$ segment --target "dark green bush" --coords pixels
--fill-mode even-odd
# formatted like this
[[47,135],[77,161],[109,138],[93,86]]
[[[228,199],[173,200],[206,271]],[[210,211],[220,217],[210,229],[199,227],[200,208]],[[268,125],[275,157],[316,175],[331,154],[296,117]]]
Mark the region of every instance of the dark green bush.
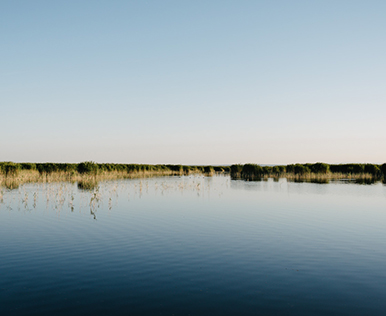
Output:
[[56,163],[39,163],[35,165],[37,166],[36,167],[39,172],[39,173],[43,174],[44,173],[50,174],[50,173],[59,171],[59,169]]
[[298,175],[303,175],[310,172],[310,168],[304,165],[300,164],[295,164],[293,168],[294,171],[293,172]]
[[9,162],[7,162],[2,164],[2,171],[5,175],[6,176],[16,176],[19,172],[21,169],[21,165],[17,163]]
[[364,173],[364,165],[362,164],[348,164],[348,173],[358,174],[363,173]]
[[233,174],[233,176],[241,174],[243,167],[243,165],[239,164],[235,164],[230,166],[230,172],[232,176]]
[[213,166],[215,172],[229,172],[230,168],[229,166]]
[[365,168],[363,164],[340,164],[338,165],[330,165],[330,168],[331,172],[337,173],[352,174],[357,174],[364,173],[364,170]]
[[172,165],[168,164],[170,165],[166,165],[167,168],[172,171],[177,172],[183,172],[183,166],[181,165]]
[[286,166],[281,165],[279,166],[278,167],[280,171],[280,173],[285,173],[286,171]]
[[295,165],[293,164],[289,164],[291,165],[287,165],[286,168],[286,172],[289,173],[294,173],[294,169]]
[[36,170],[36,164],[34,163],[21,163],[20,166],[21,164],[21,169],[24,170]]
[[367,173],[374,175],[380,175],[381,171],[379,166],[374,164],[365,164],[364,167],[364,172]]
[[214,169],[213,166],[204,166],[204,173],[209,174],[210,174],[214,173]]
[[263,175],[263,168],[260,166],[256,164],[252,164],[248,163],[250,164],[245,164],[242,168],[242,176],[247,177],[261,176],[262,173]]
[[136,171],[136,165],[134,164],[127,164],[126,167],[126,171],[129,173]]
[[196,166],[197,170],[200,172],[205,172],[205,167],[203,166]]
[[183,168],[183,172],[186,174],[190,173],[192,171],[192,167],[190,166],[188,166],[184,165]]
[[62,164],[57,164],[57,167],[58,171],[65,172],[70,172],[77,171],[77,164],[65,163],[60,163]]
[[265,166],[261,167],[262,169],[262,174],[267,175],[269,175],[273,173],[273,167],[271,166]]
[[329,172],[330,170],[330,166],[328,164],[319,162],[318,163],[312,164],[309,167],[311,171],[311,172],[316,173],[320,173],[325,174]]
[[95,162],[89,161],[85,162],[78,163],[77,170],[80,174],[92,174],[96,175],[98,171],[98,166]]
[[386,180],[386,163],[385,163],[381,165],[380,168],[382,173]]

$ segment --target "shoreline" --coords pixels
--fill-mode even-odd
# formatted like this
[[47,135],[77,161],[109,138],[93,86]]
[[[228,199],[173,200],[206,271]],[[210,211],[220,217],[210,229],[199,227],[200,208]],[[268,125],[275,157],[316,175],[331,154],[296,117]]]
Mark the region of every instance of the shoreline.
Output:
[[345,164],[333,165],[323,163],[305,164],[296,164],[276,166],[262,166],[255,164],[239,164],[228,166],[218,166],[166,165],[128,164],[100,164],[92,162],[83,162],[78,164],[62,163],[24,163],[0,162],[0,186],[9,189],[16,189],[22,184],[26,183],[77,182],[80,189],[89,189],[95,186],[99,181],[120,179],[143,178],[162,176],[180,176],[192,174],[202,174],[208,176],[216,174],[229,174],[232,180],[260,181],[272,178],[277,182],[281,177],[293,182],[304,182],[327,183],[334,180],[353,181],[360,183],[373,183],[377,181],[386,181],[386,164],[379,165],[373,164]]

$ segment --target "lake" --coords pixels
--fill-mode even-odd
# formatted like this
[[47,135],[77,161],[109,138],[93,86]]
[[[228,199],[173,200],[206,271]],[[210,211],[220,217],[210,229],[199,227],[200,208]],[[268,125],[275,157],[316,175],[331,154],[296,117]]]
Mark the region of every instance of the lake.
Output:
[[2,188],[0,199],[0,315],[292,315],[385,315],[386,309],[386,186],[381,183],[366,185],[340,181],[325,184],[288,182],[284,179],[252,182],[231,179],[226,174],[210,177],[192,176],[120,180],[100,182],[96,188],[81,191],[75,183],[24,184],[13,190]]

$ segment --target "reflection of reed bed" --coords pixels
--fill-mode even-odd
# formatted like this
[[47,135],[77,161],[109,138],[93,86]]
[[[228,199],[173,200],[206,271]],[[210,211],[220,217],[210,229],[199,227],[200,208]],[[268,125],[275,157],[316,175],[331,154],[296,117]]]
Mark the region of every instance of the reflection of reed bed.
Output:
[[100,188],[97,182],[92,179],[83,179],[76,187],[73,183],[65,182],[37,183],[30,185],[22,184],[17,187],[6,188],[10,190],[0,188],[0,209],[31,211],[35,209],[42,209],[55,211],[58,216],[65,210],[84,212],[84,210],[89,211],[92,216],[96,219],[96,211],[102,203],[100,191],[99,193]]
[[94,179],[85,179],[77,182],[77,188],[83,190],[93,190],[99,187],[99,182]]
[[358,174],[344,173],[333,173],[329,172],[331,173],[312,173],[302,174],[286,173],[282,176],[290,180],[305,180],[303,181],[312,180],[338,180],[347,179],[351,180],[362,179],[380,179],[380,177],[379,176],[367,173]]

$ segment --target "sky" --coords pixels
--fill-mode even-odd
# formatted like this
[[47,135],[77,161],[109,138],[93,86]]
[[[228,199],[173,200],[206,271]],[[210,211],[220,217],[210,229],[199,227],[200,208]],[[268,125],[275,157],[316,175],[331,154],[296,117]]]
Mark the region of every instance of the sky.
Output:
[[0,0],[0,161],[31,162],[76,162],[87,161],[124,163],[223,164],[243,163],[276,164],[315,162],[340,163],[349,162],[386,163],[386,1],[327,0],[287,1],[229,1],[223,0],[165,1],[73,1],[69,0],[41,1]]

